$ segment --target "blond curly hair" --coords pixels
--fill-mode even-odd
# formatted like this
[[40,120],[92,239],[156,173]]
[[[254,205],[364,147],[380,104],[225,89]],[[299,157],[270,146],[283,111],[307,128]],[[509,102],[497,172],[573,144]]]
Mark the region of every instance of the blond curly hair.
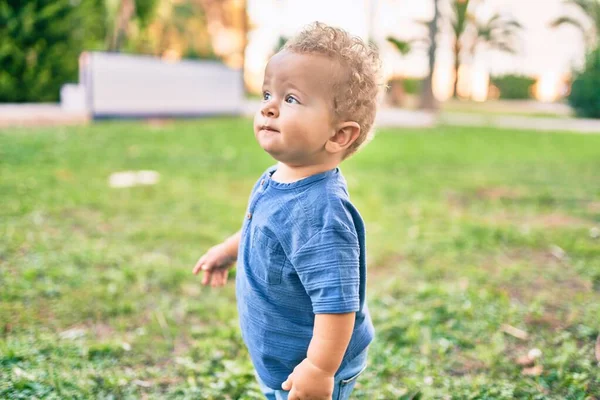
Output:
[[373,138],[373,125],[376,113],[378,96],[381,85],[379,84],[381,63],[377,49],[367,44],[361,39],[341,29],[329,26],[320,22],[316,22],[308,26],[297,35],[286,42],[281,51],[288,51],[300,54],[313,54],[326,56],[336,61],[345,73],[334,85],[333,111],[336,121],[353,121],[358,123],[360,127],[360,135],[348,149],[344,157],[345,159]]

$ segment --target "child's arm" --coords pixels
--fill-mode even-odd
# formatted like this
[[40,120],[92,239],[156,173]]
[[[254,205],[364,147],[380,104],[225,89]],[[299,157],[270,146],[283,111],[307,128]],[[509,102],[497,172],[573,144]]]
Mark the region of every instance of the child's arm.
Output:
[[316,314],[315,319],[315,325],[313,331],[313,336],[308,349],[307,358],[298,365],[282,385],[283,390],[290,390],[289,400],[301,398],[330,399],[333,391],[334,376],[340,365],[352,335],[355,319],[355,312],[340,314]]
[[228,269],[236,260],[241,234],[241,230],[221,243],[209,249],[197,262],[193,270],[193,274],[198,274],[200,270],[205,271],[202,280],[203,286],[210,282],[212,287],[223,286],[227,281]]

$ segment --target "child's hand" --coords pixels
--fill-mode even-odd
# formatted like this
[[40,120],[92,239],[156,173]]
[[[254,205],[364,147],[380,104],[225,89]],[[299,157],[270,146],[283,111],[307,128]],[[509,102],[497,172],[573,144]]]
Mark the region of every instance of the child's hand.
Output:
[[193,274],[198,274],[200,270],[204,271],[203,277],[201,283],[206,286],[210,281],[212,287],[216,287],[225,285],[227,281],[228,273],[229,268],[235,260],[235,256],[230,255],[230,250],[224,242],[220,244],[212,247],[197,262],[193,270]]
[[315,400],[331,400],[333,392],[334,380],[334,376],[322,370],[316,366],[306,357],[293,371],[282,385],[282,389],[290,392],[288,396],[288,400],[302,400],[306,399]]

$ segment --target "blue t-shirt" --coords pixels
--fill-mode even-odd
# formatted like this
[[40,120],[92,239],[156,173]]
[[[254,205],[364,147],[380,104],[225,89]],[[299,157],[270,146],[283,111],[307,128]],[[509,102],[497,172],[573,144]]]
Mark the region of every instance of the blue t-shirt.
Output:
[[366,348],[375,335],[365,300],[366,282],[365,229],[363,221],[355,207],[350,202],[345,180],[338,168],[314,175],[292,183],[279,183],[270,178],[277,167],[271,167],[258,180],[252,191],[243,225],[238,257],[236,292],[241,331],[259,377],[271,388],[278,389],[292,371],[306,356],[313,333],[315,314],[356,312],[354,331],[340,368]]

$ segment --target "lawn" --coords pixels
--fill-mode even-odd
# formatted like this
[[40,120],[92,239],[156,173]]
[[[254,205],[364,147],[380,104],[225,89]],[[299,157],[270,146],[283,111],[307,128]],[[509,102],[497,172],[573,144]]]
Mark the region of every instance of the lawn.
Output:
[[[257,399],[261,398],[237,325],[233,282],[221,289],[204,288],[190,270],[204,250],[240,228],[251,185],[272,162],[255,143],[249,119],[209,119],[169,123],[107,122],[84,127],[3,130],[0,136],[0,399]],[[593,352],[600,327],[600,136],[469,128],[444,127],[424,130],[383,130],[363,151],[343,164],[351,195],[367,223],[369,272],[367,297],[378,335],[370,350],[370,366],[355,389],[356,399],[600,399],[600,369]],[[107,185],[112,172],[139,169],[157,170],[162,177],[157,185],[115,189]],[[525,366],[517,362],[529,353],[538,357]]]

